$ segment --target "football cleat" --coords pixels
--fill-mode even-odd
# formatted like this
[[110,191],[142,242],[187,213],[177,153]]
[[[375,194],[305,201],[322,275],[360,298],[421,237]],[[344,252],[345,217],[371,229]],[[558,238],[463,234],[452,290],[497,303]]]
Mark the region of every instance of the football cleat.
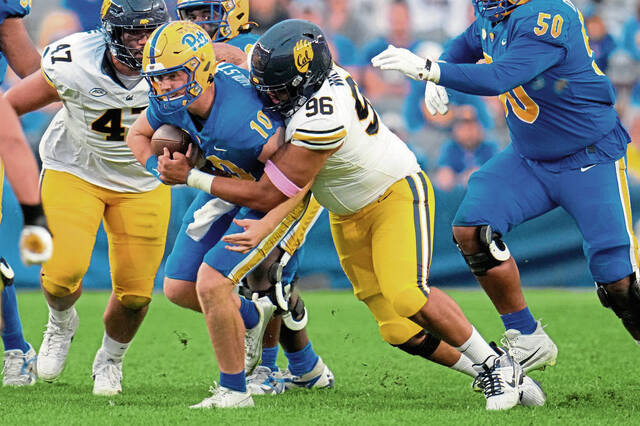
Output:
[[286,389],[299,388],[316,389],[333,388],[335,380],[334,375],[319,356],[318,360],[312,370],[299,376],[293,375],[288,368],[282,375]]
[[46,328],[38,356],[37,363],[37,367],[38,377],[46,381],[53,381],[60,375],[64,368],[69,349],[79,322],[79,318],[74,308],[72,317],[66,324],[58,323],[50,316]]
[[518,404],[520,400],[520,387],[523,382],[524,373],[521,366],[507,353],[500,356],[493,356],[489,358],[482,365],[474,364],[474,368],[479,373],[476,378],[479,387],[483,390],[486,400],[486,410],[506,410],[511,408]]
[[229,408],[252,407],[254,406],[254,402],[250,393],[248,392],[241,392],[232,390],[222,386],[214,386],[209,389],[213,396],[204,399],[203,401],[197,404],[190,406],[190,408]]
[[276,308],[268,297],[266,296],[253,300],[259,315],[259,322],[252,328],[246,330],[244,342],[245,346],[245,373],[248,377],[259,364],[261,360],[263,337],[267,326]]
[[122,361],[116,361],[107,357],[100,349],[95,357],[92,369],[92,378],[94,382],[93,393],[94,395],[105,396],[110,396],[118,394],[122,392],[122,388],[121,384],[122,378]]
[[5,351],[4,355],[3,370],[3,386],[29,386],[35,384],[37,377],[36,369],[37,357],[35,350],[29,344],[29,349],[26,353],[19,349],[9,350]]
[[247,377],[247,391],[253,395],[275,395],[283,393],[285,390],[284,380],[279,372],[272,372],[270,368],[265,366],[259,365],[261,366],[256,367],[251,375]]
[[517,330],[513,329],[507,330],[501,340],[501,344],[506,347],[511,357],[517,361],[523,368],[525,372],[529,372],[533,370],[540,369],[555,365],[558,351],[557,346],[546,333],[543,328],[540,321],[537,321],[537,327],[534,333],[528,335],[522,334]]

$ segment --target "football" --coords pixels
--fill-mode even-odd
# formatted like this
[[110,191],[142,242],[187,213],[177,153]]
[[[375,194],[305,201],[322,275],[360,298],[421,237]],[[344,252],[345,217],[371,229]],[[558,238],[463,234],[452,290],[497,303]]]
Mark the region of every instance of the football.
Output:
[[191,155],[187,159],[192,167],[201,168],[206,161],[202,152],[198,144],[192,140],[191,136],[187,132],[180,128],[169,124],[163,124],[156,130],[151,139],[151,147],[154,154],[160,156],[164,154],[165,146],[171,154],[177,152],[186,154],[190,143],[193,143]]
[[159,156],[164,154],[164,148],[167,148],[172,155],[175,152],[186,154],[188,147],[192,140],[189,134],[180,128],[169,124],[163,124],[156,130],[151,139],[151,147],[154,154]]

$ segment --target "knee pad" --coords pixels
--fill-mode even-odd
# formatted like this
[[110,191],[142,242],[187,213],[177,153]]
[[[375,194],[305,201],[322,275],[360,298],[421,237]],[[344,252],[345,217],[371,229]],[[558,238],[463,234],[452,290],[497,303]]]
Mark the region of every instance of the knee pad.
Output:
[[136,311],[141,309],[148,305],[151,301],[151,298],[149,297],[134,295],[128,295],[124,295],[118,296],[118,299],[125,308]]
[[418,333],[420,332],[421,327],[405,318],[399,318],[392,321],[386,321],[379,324],[379,331],[383,340],[393,346],[399,346],[407,342]]
[[491,225],[485,225],[477,227],[477,236],[480,248],[479,253],[469,254],[465,254],[455,240],[454,241],[473,274],[478,276],[482,276],[486,275],[488,270],[503,263],[511,257],[509,249],[501,239],[501,234],[492,231]]
[[625,326],[628,325],[635,328],[640,328],[640,285],[634,271],[629,277],[630,281],[629,287],[625,293],[613,293],[607,289],[607,284],[600,283],[596,283],[597,288],[596,292],[602,305],[613,310],[616,315],[620,318]]
[[401,290],[395,295],[392,301],[392,306],[395,312],[402,317],[408,318],[416,314],[428,300],[427,295],[417,287],[409,287]]
[[399,345],[391,345],[398,348],[403,351],[415,356],[419,356],[424,358],[429,359],[441,343],[441,340],[421,330],[414,338],[419,339],[417,343],[411,343],[408,341]]
[[43,274],[41,279],[42,287],[51,295],[57,297],[64,297],[76,292],[80,286],[81,281],[71,285],[62,285],[55,283],[48,279]]
[[15,274],[8,262],[4,258],[0,257],[0,280],[3,286],[0,290],[1,292],[5,286],[9,286],[13,284]]
[[289,310],[282,315],[283,324],[290,330],[295,331],[299,331],[306,327],[308,320],[308,314],[302,298],[298,295],[296,303],[293,307],[289,306]]

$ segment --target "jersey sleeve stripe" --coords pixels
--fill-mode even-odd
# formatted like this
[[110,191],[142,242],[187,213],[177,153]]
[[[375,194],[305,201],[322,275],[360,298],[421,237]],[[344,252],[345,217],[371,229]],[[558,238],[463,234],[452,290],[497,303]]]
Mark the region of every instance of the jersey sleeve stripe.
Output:
[[41,69],[42,74],[48,84],[54,88],[56,88],[55,85],[52,80],[46,73],[44,69]]
[[337,148],[344,142],[344,138],[328,142],[321,143],[317,143],[311,142],[304,140],[292,139],[291,142],[292,145],[299,146],[312,150],[328,150],[332,149]]
[[345,128],[341,125],[333,129],[323,130],[309,130],[298,128],[296,130],[297,133],[318,134],[322,134],[335,133]]
[[295,139],[308,142],[312,144],[315,142],[316,144],[320,143],[321,144],[333,142],[342,139],[346,136],[346,130],[341,126],[341,130],[337,132],[325,133],[326,132],[321,133],[311,134],[298,130],[292,135],[293,139]]

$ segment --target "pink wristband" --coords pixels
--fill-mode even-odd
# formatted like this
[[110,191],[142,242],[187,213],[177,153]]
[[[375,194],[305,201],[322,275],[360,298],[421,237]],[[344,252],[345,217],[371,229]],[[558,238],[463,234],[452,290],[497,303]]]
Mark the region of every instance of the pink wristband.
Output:
[[276,188],[282,192],[285,195],[290,198],[296,195],[302,188],[299,187],[294,183],[280,170],[277,167],[270,159],[265,163],[264,171]]

